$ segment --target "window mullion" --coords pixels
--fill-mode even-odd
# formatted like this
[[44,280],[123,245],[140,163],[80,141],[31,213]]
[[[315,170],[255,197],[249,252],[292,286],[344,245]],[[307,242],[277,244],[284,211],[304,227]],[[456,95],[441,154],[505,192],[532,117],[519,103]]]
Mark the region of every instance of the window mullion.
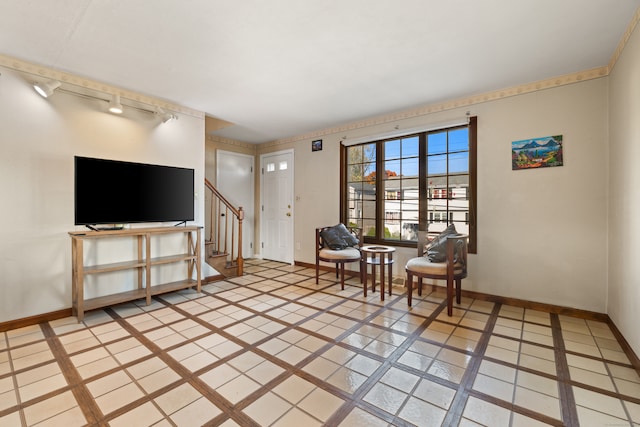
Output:
[[449,217],[450,219],[451,200],[451,196],[449,168],[450,144],[450,135],[447,131],[446,138],[446,146],[445,169],[445,197],[446,203],[445,215],[446,225],[450,224]]
[[428,160],[427,155],[428,151],[427,146],[427,133],[425,132],[420,134],[419,139],[419,170],[418,174],[419,178],[419,222],[418,227],[419,231],[426,231],[429,220],[430,197],[429,193],[428,176]]
[[378,141],[376,144],[377,157],[376,155],[376,232],[376,239],[381,240],[385,238],[384,232],[385,214],[385,194],[383,182],[384,168],[385,164],[384,145],[384,141]]
[[470,218],[469,227],[469,234],[470,238],[469,243],[469,253],[477,253],[477,218],[476,214],[477,194],[477,117],[475,116],[469,118],[469,187],[470,191],[469,198],[469,214]]

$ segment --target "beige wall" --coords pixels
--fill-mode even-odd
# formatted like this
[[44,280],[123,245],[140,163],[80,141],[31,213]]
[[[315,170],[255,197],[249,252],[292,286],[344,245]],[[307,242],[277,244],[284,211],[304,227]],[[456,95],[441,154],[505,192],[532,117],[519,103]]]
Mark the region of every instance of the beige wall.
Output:
[[[464,117],[467,110],[478,117],[478,252],[470,257],[470,275],[463,287],[479,292],[601,312],[606,312],[607,250],[607,81],[607,77],[483,103],[469,107],[323,136],[323,151],[311,152],[311,139],[287,144],[268,144],[260,147],[261,152],[295,148],[295,242],[301,245],[295,252],[295,261],[315,263],[314,230],[316,226],[334,224],[339,221],[339,147],[341,139],[389,132],[397,126],[407,128]],[[565,164],[561,167],[519,171],[511,171],[511,141],[557,134],[564,135]],[[415,250],[399,248],[393,275],[404,277],[405,260],[415,255]]]
[[[67,232],[83,228],[74,226],[74,181],[73,156],[78,155],[194,168],[197,194],[203,194],[204,162],[204,116],[180,114],[179,120],[163,124],[153,114],[128,110],[120,117],[106,113],[106,103],[60,92],[47,99],[39,97],[31,86],[32,77],[3,68],[0,80],[0,187],[3,203],[0,213],[0,322],[17,319],[71,307],[71,244]],[[119,251],[132,251],[131,244],[116,243],[116,247],[108,249],[88,248],[89,256],[97,260],[116,257]],[[119,288],[132,285],[134,277],[106,276],[91,294],[113,287]],[[203,205],[197,197],[195,208],[196,224],[203,224]],[[172,275],[173,271],[164,271],[153,279]],[[95,183],[96,192],[109,183]],[[184,274],[184,266],[178,266],[179,270]]]
[[611,73],[609,79],[610,92],[609,157],[610,170],[609,191],[609,264],[608,275],[609,279],[607,312],[634,350],[640,356],[640,178],[640,31],[636,28]]

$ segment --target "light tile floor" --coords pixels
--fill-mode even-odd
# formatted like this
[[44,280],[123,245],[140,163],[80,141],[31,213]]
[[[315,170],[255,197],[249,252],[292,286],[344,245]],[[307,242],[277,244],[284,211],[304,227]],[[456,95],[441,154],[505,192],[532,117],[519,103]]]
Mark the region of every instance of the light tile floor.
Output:
[[381,302],[377,292],[364,298],[360,285],[351,279],[343,292],[332,273],[324,272],[319,285],[315,285],[314,270],[267,261],[247,260],[245,276],[205,285],[201,294],[186,290],[157,297],[149,307],[142,301],[89,312],[82,324],[70,318],[0,333],[0,427],[7,426],[222,426],[546,426],[640,426],[640,375],[607,323],[465,298],[450,317],[446,315],[443,290],[426,289],[409,310],[401,288],[394,288],[394,295]]

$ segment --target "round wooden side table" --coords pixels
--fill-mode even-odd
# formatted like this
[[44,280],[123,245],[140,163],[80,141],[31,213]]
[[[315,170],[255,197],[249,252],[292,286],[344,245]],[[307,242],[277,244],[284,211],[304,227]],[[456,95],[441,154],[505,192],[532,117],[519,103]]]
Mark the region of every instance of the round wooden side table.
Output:
[[380,289],[381,301],[384,301],[385,291],[385,265],[387,266],[388,270],[389,283],[388,290],[389,295],[392,295],[392,275],[393,253],[396,251],[394,247],[379,245],[371,245],[367,246],[363,246],[361,249],[363,256],[364,278],[363,282],[364,296],[367,297],[367,284],[368,278],[366,265],[371,265],[372,283],[372,292],[375,292],[376,278],[376,266],[380,266]]

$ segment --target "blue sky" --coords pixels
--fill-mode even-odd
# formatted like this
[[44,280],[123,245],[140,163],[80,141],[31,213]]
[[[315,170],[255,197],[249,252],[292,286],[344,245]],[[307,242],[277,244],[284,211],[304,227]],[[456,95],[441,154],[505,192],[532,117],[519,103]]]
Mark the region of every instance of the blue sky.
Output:
[[[385,142],[385,158],[390,160],[385,161],[385,170],[390,170],[405,177],[418,176],[418,136],[412,136]],[[449,152],[463,151],[448,155],[449,173],[462,172],[468,171],[468,128],[463,128],[448,132],[449,140]],[[444,174],[447,170],[447,147],[447,132],[440,132],[428,135],[428,166],[429,174]],[[400,156],[406,158],[401,161]]]

